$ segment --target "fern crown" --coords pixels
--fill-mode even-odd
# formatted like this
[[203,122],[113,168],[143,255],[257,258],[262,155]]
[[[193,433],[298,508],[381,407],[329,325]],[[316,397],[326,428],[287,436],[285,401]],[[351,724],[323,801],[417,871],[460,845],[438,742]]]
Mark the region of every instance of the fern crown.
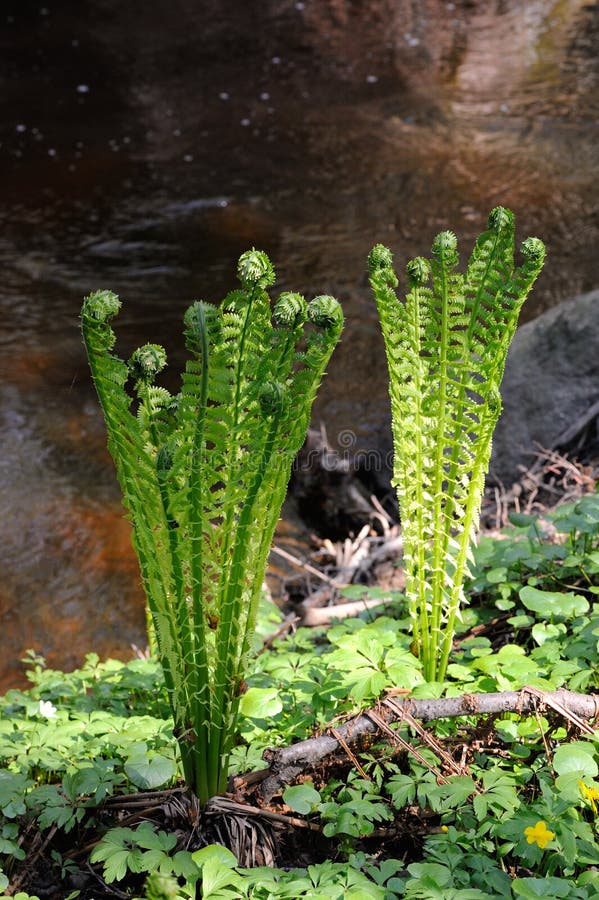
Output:
[[510,210],[498,206],[489,213],[488,228],[477,240],[464,275],[455,271],[458,263],[457,237],[452,231],[443,231],[433,239],[431,261],[418,257],[407,264],[408,292],[404,303],[396,295],[397,278],[391,267],[391,252],[381,245],[374,246],[369,258],[370,276],[383,331],[388,362],[395,456],[394,475],[402,520],[407,593],[414,627],[415,645],[422,658],[427,679],[444,678],[454,629],[464,597],[463,584],[468,568],[471,541],[476,531],[485,477],[490,458],[492,433],[501,411],[500,386],[508,350],[523,303],[543,265],[546,248],[538,238],[527,238],[522,245],[523,264],[517,268],[514,261],[514,216]]
[[93,376],[107,424],[109,445],[134,528],[134,540],[173,713],[186,780],[203,802],[226,787],[228,755],[233,745],[240,696],[271,540],[284,498],[294,456],[304,440],[314,397],[344,323],[340,305],[332,296],[316,297],[308,307],[302,295],[284,291],[272,311],[266,288],[274,282],[275,272],[266,253],[253,249],[242,255],[237,268],[242,287],[228,294],[220,307],[201,301],[193,302],[184,315],[185,338],[189,356],[176,398],[154,381],[166,364],[166,354],[161,346],[149,343],[135,351],[127,363],[110,353],[116,339],[108,322],[120,309],[120,300],[105,290],[85,298],[82,310],[82,328]]

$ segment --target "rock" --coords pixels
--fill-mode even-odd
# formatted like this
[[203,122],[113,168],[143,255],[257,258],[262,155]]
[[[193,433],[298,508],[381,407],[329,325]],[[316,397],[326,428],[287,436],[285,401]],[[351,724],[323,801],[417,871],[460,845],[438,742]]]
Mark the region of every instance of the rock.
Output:
[[540,444],[543,448],[554,448],[562,444],[576,421],[584,418],[599,399],[599,289],[560,304],[518,329],[508,355],[502,389],[503,411],[495,433],[489,480],[500,481],[508,488],[522,475],[522,467],[528,468],[534,460],[534,453]]

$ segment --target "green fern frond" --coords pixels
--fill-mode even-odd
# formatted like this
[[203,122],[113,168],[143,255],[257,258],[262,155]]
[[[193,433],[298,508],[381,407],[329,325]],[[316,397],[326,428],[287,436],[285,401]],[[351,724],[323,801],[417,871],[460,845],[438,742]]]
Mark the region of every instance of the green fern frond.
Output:
[[266,290],[274,281],[274,271],[266,254],[252,249],[240,257],[238,272],[242,288],[230,293],[219,307],[199,301],[191,305],[184,317],[186,347],[190,353],[176,398],[153,381],[166,364],[166,355],[159,345],[148,344],[133,353],[128,365],[110,353],[115,341],[109,321],[120,309],[120,300],[105,290],[85,299],[82,310],[82,328],[90,364],[107,425],[109,445],[134,529],[134,540],[174,718],[186,780],[203,803],[226,787],[228,757],[234,740],[239,703],[269,548],[286,490],[294,457],[304,440],[314,396],[344,323],[339,303],[331,297],[316,298],[308,307],[302,295],[284,292],[272,311]]
[[380,316],[390,375],[390,391],[395,451],[394,478],[402,519],[407,592],[413,624],[414,646],[422,659],[427,680],[444,679],[456,622],[464,598],[463,583],[467,573],[471,540],[476,532],[494,428],[501,411],[500,386],[509,345],[516,328],[521,305],[544,264],[543,242],[531,237],[522,246],[523,266],[514,268],[514,215],[500,206],[489,215],[488,229],[477,240],[464,275],[455,272],[458,262],[456,235],[447,230],[434,238],[431,262],[419,257],[407,264],[409,290],[404,304],[395,293],[398,282],[390,251],[378,244],[369,256],[370,278]]

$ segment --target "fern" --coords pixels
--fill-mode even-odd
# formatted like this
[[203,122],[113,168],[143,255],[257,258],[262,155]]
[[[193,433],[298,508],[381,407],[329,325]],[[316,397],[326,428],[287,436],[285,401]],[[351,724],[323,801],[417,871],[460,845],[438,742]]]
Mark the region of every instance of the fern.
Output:
[[508,350],[523,303],[543,265],[545,249],[541,241],[531,237],[522,244],[523,265],[514,268],[514,215],[500,206],[489,215],[488,229],[477,240],[464,276],[458,273],[457,237],[447,230],[435,237],[431,261],[418,257],[407,265],[409,289],[405,303],[399,302],[395,290],[398,284],[389,250],[378,244],[369,255],[370,278],[378,308],[388,360],[395,455],[394,476],[402,518],[406,587],[413,624],[414,650],[421,658],[427,680],[444,680],[459,612],[465,600],[463,586],[478,521],[493,432],[501,411],[500,386]]
[[121,304],[115,294],[101,290],[83,300],[82,330],[93,376],[105,418],[109,445],[134,530],[134,539],[158,651],[171,704],[186,781],[202,803],[226,788],[228,758],[235,738],[239,702],[269,549],[295,455],[304,439],[315,394],[344,322],[339,304],[331,297],[318,297],[308,305],[300,294],[282,293],[272,312],[266,289],[274,283],[274,271],[267,255],[254,249],[242,255],[237,269],[242,288],[229,294],[219,308],[203,302],[193,303],[184,316],[186,346],[190,353],[178,395],[172,396],[154,381],[167,362],[163,348],[149,343],[135,352],[127,364],[111,353],[116,339],[109,323]]

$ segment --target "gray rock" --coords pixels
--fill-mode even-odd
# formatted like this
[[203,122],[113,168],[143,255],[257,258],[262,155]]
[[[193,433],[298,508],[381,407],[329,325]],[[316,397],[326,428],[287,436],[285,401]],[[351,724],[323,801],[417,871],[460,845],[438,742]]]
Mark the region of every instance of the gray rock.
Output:
[[537,445],[547,448],[555,447],[577,419],[586,415],[591,407],[599,401],[599,289],[560,304],[518,329],[509,352],[502,389],[503,411],[495,433],[489,480],[500,481],[508,488],[522,475],[521,466],[528,467],[532,464]]

